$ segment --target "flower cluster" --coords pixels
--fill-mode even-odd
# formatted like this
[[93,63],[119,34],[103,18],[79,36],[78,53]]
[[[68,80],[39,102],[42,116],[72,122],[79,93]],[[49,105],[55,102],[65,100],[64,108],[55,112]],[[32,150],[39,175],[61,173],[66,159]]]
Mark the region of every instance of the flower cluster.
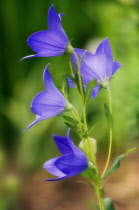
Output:
[[[29,46],[36,54],[27,56],[21,59],[22,60],[26,58],[37,57],[44,57],[59,56],[69,52],[71,61],[74,68],[73,73],[68,79],[68,83],[69,87],[76,88],[79,86],[79,92],[82,98],[88,84],[96,78],[97,84],[91,89],[91,95],[94,99],[102,88],[108,88],[111,79],[114,74],[121,66],[117,61],[113,61],[113,57],[112,52],[108,38],[105,38],[99,45],[96,50],[95,54],[85,50],[72,47],[64,30],[61,23],[61,18],[64,14],[58,14],[53,6],[51,6],[48,13],[48,30],[45,30],[37,32],[32,35],[27,39],[27,43]],[[95,160],[90,158],[92,156],[89,151],[89,146],[93,144],[89,143],[90,139],[92,139],[88,137],[87,130],[87,124],[85,120],[79,119],[79,116],[75,108],[71,105],[66,97],[63,92],[60,92],[54,84],[52,77],[48,69],[48,64],[44,71],[43,78],[44,82],[45,90],[41,92],[35,96],[32,102],[31,107],[32,112],[36,115],[36,120],[29,125],[25,130],[29,129],[31,127],[38,122],[58,115],[62,115],[67,108],[72,111],[76,115],[76,119],[79,126],[82,139],[82,148],[80,149],[74,144],[71,138],[68,129],[67,137],[52,135],[58,148],[62,154],[62,156],[51,159],[44,163],[43,167],[52,174],[59,178],[53,179],[49,179],[49,181],[57,180],[62,179],[73,176],[79,174],[89,168],[89,162]]]

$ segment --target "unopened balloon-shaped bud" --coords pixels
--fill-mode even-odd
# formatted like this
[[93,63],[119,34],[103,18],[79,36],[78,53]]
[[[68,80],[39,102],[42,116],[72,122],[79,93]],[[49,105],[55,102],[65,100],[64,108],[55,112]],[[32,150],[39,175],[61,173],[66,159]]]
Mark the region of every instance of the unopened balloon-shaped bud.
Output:
[[97,146],[96,143],[97,143],[95,139],[94,138],[90,138],[88,139],[82,140],[79,145],[79,147],[83,152],[84,150],[84,152],[86,155],[90,153],[90,152],[94,154],[96,154],[97,150]]

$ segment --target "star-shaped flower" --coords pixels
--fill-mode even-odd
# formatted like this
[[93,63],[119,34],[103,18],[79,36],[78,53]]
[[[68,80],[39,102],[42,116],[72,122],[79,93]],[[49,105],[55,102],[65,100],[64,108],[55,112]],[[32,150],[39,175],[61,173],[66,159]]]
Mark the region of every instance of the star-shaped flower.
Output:
[[70,45],[68,38],[62,26],[61,21],[61,16],[62,18],[63,14],[58,14],[55,9],[53,5],[52,5],[49,10],[48,15],[48,28],[50,29],[46,30],[40,31],[33,34],[27,39],[27,43],[33,51],[34,51],[38,54],[26,56],[20,60],[22,60],[26,58],[35,57],[47,57],[58,56],[64,54],[68,49]]
[[52,174],[58,177],[59,178],[44,180],[47,181],[54,181],[70,177],[79,174],[88,168],[88,160],[86,156],[73,142],[71,138],[69,132],[70,132],[70,128],[67,133],[67,137],[60,136],[56,135],[53,135],[53,137],[58,148],[62,154],[62,156],[51,159],[44,163],[43,168]]
[[[99,84],[97,84],[94,88],[92,92],[92,97],[95,98],[96,98],[97,95],[101,88],[107,88],[107,87],[109,84],[110,80],[114,74],[121,66],[121,64],[115,61],[113,61],[113,57],[112,52],[108,38],[105,38],[99,45],[95,53],[96,54],[93,54],[90,52],[82,50],[83,49],[74,49],[80,59],[82,56],[84,52],[85,52],[83,59],[81,63],[81,74],[83,81],[84,86],[86,89],[86,85],[91,81],[94,79],[96,79]],[[74,55],[70,55],[72,56],[72,59],[75,69],[77,69],[76,64],[75,56]],[[73,86],[71,80],[70,79],[70,84],[71,88]]]
[[38,122],[42,120],[44,120],[60,114],[66,107],[66,106],[68,103],[65,98],[62,94],[56,87],[53,82],[53,80],[50,73],[49,74],[48,66],[49,65],[47,65],[44,71],[43,78],[45,87],[45,91],[40,92],[38,95],[36,95],[32,101],[31,107],[32,113],[33,111],[36,115],[36,120],[29,125],[25,130],[29,129],[31,127]]

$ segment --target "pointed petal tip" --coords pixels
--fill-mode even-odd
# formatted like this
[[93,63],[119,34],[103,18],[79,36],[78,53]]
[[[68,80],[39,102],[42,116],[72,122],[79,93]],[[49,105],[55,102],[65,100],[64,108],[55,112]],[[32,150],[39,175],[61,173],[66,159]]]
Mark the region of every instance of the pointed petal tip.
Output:
[[[48,65],[49,67],[50,63],[48,63],[45,68],[43,74],[43,79],[45,75],[48,71],[49,72]],[[49,73],[49,74],[50,74],[51,73]]]
[[47,179],[42,181],[57,181],[63,179],[68,178],[68,176],[63,176],[65,177],[60,177],[52,179]]
[[19,60],[19,62],[20,62],[25,59],[33,57],[37,57],[38,55],[37,53],[36,55],[32,55],[26,56]]
[[69,128],[67,132],[67,139],[70,139],[70,132],[71,128]]
[[58,14],[55,9],[54,4],[52,4],[49,9],[48,14],[48,15],[52,12],[50,11],[54,11]]
[[52,8],[54,8],[54,4],[52,4],[49,9],[50,10]]
[[34,125],[38,122],[38,119],[34,121],[22,132],[24,133],[25,132]]

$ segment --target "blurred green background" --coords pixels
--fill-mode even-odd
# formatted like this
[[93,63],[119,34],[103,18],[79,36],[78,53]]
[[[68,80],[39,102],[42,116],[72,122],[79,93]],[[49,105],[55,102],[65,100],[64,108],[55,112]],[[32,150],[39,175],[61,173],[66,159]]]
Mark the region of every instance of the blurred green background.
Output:
[[[51,62],[50,69],[58,89],[61,83],[63,74],[69,71],[68,60],[67,56],[62,56],[54,58],[33,58],[24,60],[19,62],[21,58],[27,55],[33,54],[32,50],[26,45],[26,40],[31,34],[40,30],[47,30],[47,13],[49,8],[53,3],[58,12],[66,14],[62,19],[63,26],[73,46],[79,48],[84,48],[94,52],[99,42],[106,37],[109,37],[115,60],[119,62],[124,66],[115,74],[111,83],[114,119],[114,151],[117,152],[123,151],[135,140],[139,139],[139,37],[139,5],[138,0],[85,0],[66,1],[60,0],[1,0],[0,7],[0,27],[1,31],[0,36],[0,70],[1,68],[0,84],[0,176],[10,172],[17,171],[16,176],[20,178],[26,174],[31,173],[42,168],[44,162],[57,154],[57,149],[51,137],[52,134],[66,135],[67,128],[63,121],[60,117],[55,117],[39,123],[23,134],[23,130],[36,118],[29,108],[32,99],[37,93],[43,90],[42,73],[47,63]],[[90,126],[100,121],[100,124],[92,131],[92,136],[98,140],[99,148],[98,154],[102,154],[106,152],[108,140],[108,129],[103,106],[107,101],[107,92],[102,90],[96,100],[91,99],[87,109],[88,117],[88,121]],[[8,184],[14,184],[12,189],[19,190],[19,182],[18,178],[10,177],[7,185],[7,180],[1,181],[2,186],[12,186]],[[7,203],[1,202],[3,207],[2,209],[6,208]],[[78,104],[74,96],[72,102]],[[11,188],[6,187],[8,192],[12,192]],[[3,197],[7,192],[4,194],[0,191]]]

